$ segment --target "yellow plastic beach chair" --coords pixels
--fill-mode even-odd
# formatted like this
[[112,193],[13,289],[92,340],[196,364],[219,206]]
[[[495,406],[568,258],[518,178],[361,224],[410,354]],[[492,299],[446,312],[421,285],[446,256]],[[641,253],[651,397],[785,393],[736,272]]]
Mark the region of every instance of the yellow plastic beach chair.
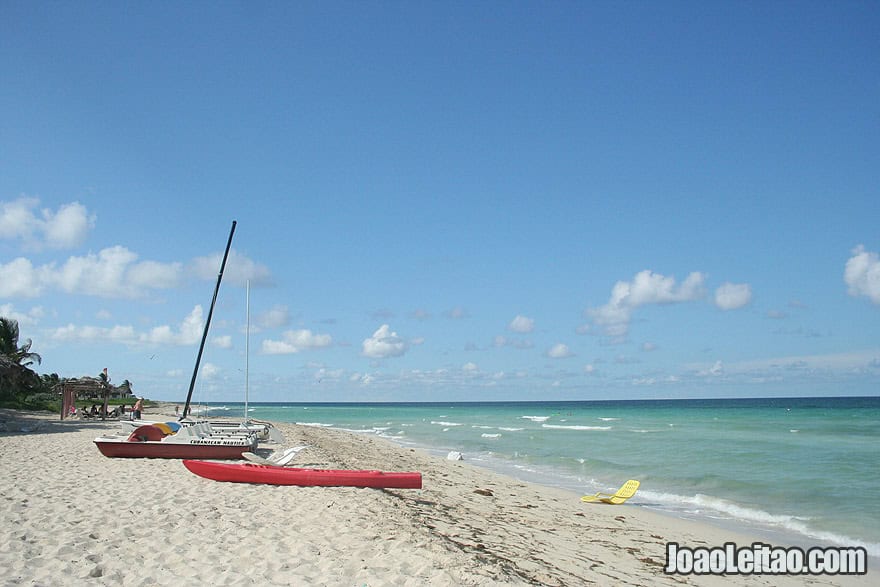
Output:
[[599,492],[594,495],[586,495],[581,498],[582,501],[590,503],[597,502],[602,502],[615,505],[621,504],[634,495],[641,483],[636,480],[628,480],[618,491],[613,494],[603,493]]

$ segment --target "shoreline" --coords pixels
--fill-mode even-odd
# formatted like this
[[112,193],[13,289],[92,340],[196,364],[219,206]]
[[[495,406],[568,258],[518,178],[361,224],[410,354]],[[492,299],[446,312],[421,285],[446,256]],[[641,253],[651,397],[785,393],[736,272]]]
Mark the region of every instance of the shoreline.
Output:
[[[772,544],[782,544],[801,548],[805,550],[814,547],[836,547],[849,546],[852,542],[844,544],[825,538],[813,537],[788,528],[778,527],[765,523],[731,517],[721,517],[720,512],[713,515],[714,510],[706,510],[711,513],[693,513],[684,509],[678,510],[667,504],[646,501],[644,487],[627,504],[670,518],[709,526],[723,532],[729,532],[739,535],[748,535]],[[579,497],[585,492],[565,482],[560,476],[560,484],[548,483],[543,480],[541,471],[529,470],[528,474],[515,468],[510,462],[491,458],[468,461],[471,465],[528,483],[561,490]],[[436,458],[444,458],[441,452],[413,443],[412,446],[424,450]],[[880,568],[880,557],[868,554],[874,568]],[[396,443],[394,438],[380,437],[385,439]],[[601,491],[613,491],[613,488],[606,488]]]
[[[710,513],[694,513],[672,509],[666,504],[656,504],[643,501],[638,493],[627,504],[675,523],[691,523],[713,529],[718,532],[737,538],[738,545],[747,537],[749,545],[756,541],[806,550],[817,547],[847,547],[853,545],[807,535],[788,528],[780,528],[764,523],[730,517],[719,517]],[[563,492],[570,498],[579,501],[583,491],[570,485],[545,483],[542,479],[540,472],[527,472],[516,469],[511,462],[492,458],[473,460],[463,453],[467,465],[528,484]],[[433,458],[445,460],[446,451],[414,442],[405,442],[395,437],[349,430],[343,428],[316,426],[309,424],[295,424],[309,428],[336,430],[357,436],[364,436],[381,440],[395,446],[423,451]],[[173,414],[175,405],[182,408],[183,403],[154,401],[156,411],[169,417]],[[868,553],[869,569],[880,569],[880,557]],[[223,420],[224,412],[214,413],[214,417]],[[205,406],[210,414],[212,405]]]
[[[673,518],[704,523],[725,531],[757,536],[766,542],[790,545],[806,549],[814,547],[843,547],[855,545],[866,548],[872,560],[880,566],[880,541],[854,539],[845,532],[833,529],[818,529],[801,522],[797,511],[764,509],[759,505],[750,506],[751,501],[740,496],[738,503],[724,498],[666,491],[643,485],[639,492],[629,503]],[[442,449],[405,437],[386,434],[379,428],[358,430],[356,426],[332,424],[331,428],[380,437],[402,446],[422,449],[439,458],[444,458],[449,450],[464,452],[467,463],[527,482],[577,493],[591,493],[597,490],[607,491],[617,489],[596,484],[591,488],[587,488],[580,477],[576,478],[559,471],[551,465],[522,465],[486,452],[468,453],[466,448],[452,445]],[[213,405],[206,406],[213,417],[222,419],[226,415],[236,413],[237,403],[234,407]],[[326,426],[319,422],[305,425]],[[534,402],[543,405],[555,402]],[[708,498],[699,502],[698,497]],[[627,477],[622,477],[617,481],[621,482]]]
[[[671,576],[663,574],[667,541],[690,546],[720,546],[729,541],[749,546],[756,538],[629,505],[611,506],[583,504],[576,493],[525,482],[463,461],[450,461],[379,438],[337,430],[278,423],[288,445],[309,444],[292,465],[322,468],[368,468],[422,471],[423,490],[369,490],[350,488],[296,488],[210,482],[189,473],[178,461],[159,459],[109,459],[99,454],[91,440],[106,431],[119,429],[117,421],[58,420],[58,414],[0,411],[0,419],[8,423],[0,433],[0,492],[11,507],[0,516],[0,567],[10,569],[1,585],[29,583],[124,585],[169,585],[189,576],[210,583],[234,584],[306,582],[310,584],[441,585],[543,584],[548,585],[618,584],[771,585],[868,585],[876,572],[869,561],[869,576]],[[145,416],[173,416],[175,403],[162,403],[147,408]],[[259,452],[265,456],[277,447],[262,444]]]

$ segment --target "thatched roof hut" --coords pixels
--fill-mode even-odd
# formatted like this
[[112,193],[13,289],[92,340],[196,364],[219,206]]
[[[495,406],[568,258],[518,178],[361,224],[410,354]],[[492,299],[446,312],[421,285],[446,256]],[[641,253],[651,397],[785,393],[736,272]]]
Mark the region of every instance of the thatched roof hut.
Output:
[[56,386],[59,393],[63,389],[75,391],[78,396],[82,396],[94,398],[103,397],[105,386],[107,386],[110,398],[126,398],[132,395],[130,387],[125,385],[119,387],[106,384],[99,378],[86,376],[83,377],[66,379]]

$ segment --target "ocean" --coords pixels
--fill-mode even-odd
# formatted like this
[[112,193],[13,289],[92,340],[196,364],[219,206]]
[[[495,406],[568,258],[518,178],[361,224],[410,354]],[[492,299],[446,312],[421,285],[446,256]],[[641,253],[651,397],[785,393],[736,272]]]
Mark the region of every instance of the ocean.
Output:
[[[463,453],[465,461],[532,482],[588,493],[615,489],[629,478],[641,480],[641,487],[630,503],[665,513],[750,532],[773,542],[807,546],[827,544],[865,547],[872,558],[880,555],[880,397],[839,397],[831,398],[434,403],[249,403],[250,418],[336,428],[383,437],[445,457],[451,450]],[[244,409],[242,404],[209,405],[212,415],[232,416]]]

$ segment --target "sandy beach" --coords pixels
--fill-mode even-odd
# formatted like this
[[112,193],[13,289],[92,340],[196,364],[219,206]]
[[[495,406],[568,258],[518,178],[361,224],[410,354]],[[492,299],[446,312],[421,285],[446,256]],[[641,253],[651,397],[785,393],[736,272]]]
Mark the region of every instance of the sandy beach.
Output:
[[[182,581],[190,585],[623,585],[870,585],[876,570],[865,576],[670,576],[663,574],[667,541],[690,546],[719,546],[729,541],[750,545],[754,537],[738,535],[705,525],[660,515],[640,507],[584,504],[576,494],[526,483],[458,461],[445,460],[377,438],[328,429],[280,424],[288,446],[308,444],[292,464],[297,466],[421,471],[424,487],[420,490],[278,487],[214,482],[193,475],[177,460],[103,458],[91,441],[102,433],[119,429],[118,422],[59,420],[57,415],[0,410],[0,494],[4,503],[0,517],[0,585],[177,585]],[[159,412],[173,416],[173,405],[147,410],[146,419]],[[266,444],[259,452],[267,456],[275,447]]]

